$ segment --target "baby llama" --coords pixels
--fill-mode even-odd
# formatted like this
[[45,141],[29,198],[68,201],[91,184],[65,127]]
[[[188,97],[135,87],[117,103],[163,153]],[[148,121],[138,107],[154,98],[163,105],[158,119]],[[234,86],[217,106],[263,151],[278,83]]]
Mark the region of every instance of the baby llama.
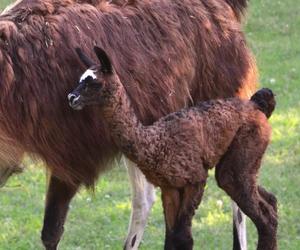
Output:
[[255,93],[250,100],[243,100],[236,98],[209,101],[200,103],[193,107],[180,110],[166,116],[149,126],[144,126],[140,121],[131,105],[130,98],[113,67],[110,59],[102,49],[95,46],[94,50],[101,64],[95,63],[77,48],[77,52],[81,60],[88,68],[80,79],[79,86],[68,95],[70,106],[77,111],[87,105],[96,104],[101,106],[101,112],[98,119],[105,119],[109,125],[111,135],[117,147],[140,168],[150,182],[161,188],[164,213],[166,225],[165,250],[189,250],[193,248],[193,242],[191,230],[192,217],[201,201],[209,169],[216,166],[216,179],[218,184],[238,205],[256,226],[258,234],[258,241],[257,250],[277,250],[276,234],[277,228],[277,213],[276,198],[262,187],[257,184],[257,177],[263,155],[268,145],[271,133],[271,129],[267,119],[272,113],[275,107],[275,100],[272,91],[268,89],[263,89]]

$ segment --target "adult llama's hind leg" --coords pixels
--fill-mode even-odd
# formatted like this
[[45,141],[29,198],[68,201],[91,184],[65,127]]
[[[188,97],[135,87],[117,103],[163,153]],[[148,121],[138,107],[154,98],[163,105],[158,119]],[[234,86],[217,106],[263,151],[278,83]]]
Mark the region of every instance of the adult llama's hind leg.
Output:
[[129,179],[131,185],[132,199],[132,207],[131,211],[130,222],[126,239],[124,247],[124,250],[136,250],[141,242],[148,218],[153,204],[155,200],[155,189],[153,185],[147,181],[143,174],[136,165],[136,164],[124,157],[124,162],[127,168]]
[[216,177],[218,184],[238,205],[247,216],[252,220],[256,227],[258,232],[258,241],[257,250],[277,250],[277,241],[276,237],[277,229],[277,213],[276,198],[271,194],[257,184],[257,176],[259,168],[261,164],[261,160],[268,144],[269,136],[268,129],[264,130],[264,127],[258,128],[254,125],[253,127],[244,127],[240,129],[228,150],[216,167]]

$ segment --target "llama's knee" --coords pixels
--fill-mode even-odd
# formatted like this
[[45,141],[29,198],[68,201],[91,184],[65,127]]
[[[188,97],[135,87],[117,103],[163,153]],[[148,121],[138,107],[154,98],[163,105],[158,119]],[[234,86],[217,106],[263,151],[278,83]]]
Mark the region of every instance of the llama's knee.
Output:
[[277,229],[278,223],[277,211],[274,211],[273,206],[271,209],[271,206],[267,203],[264,201],[259,201],[259,208],[264,220],[263,223],[264,229],[270,229],[273,231]]
[[276,196],[271,193],[269,193],[269,200],[268,198],[269,203],[273,206],[274,210],[277,211],[277,200]]
[[259,208],[264,220],[264,231],[267,232],[272,235],[275,235],[277,230],[278,225],[277,204],[277,200],[275,196],[267,191],[261,187],[258,187],[258,192],[260,195]]
[[259,186],[258,189],[259,194],[272,206],[275,212],[277,212],[277,198],[271,193],[265,190],[263,187]]

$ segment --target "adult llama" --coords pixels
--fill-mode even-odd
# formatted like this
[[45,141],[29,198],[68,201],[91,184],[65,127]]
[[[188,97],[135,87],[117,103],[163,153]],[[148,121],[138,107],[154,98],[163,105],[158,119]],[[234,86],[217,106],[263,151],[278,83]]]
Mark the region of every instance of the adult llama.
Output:
[[[77,113],[69,108],[66,95],[73,87],[84,68],[78,67],[79,59],[75,52],[75,47],[81,47],[88,56],[95,57],[90,48],[97,45],[105,49],[115,63],[115,68],[127,91],[138,117],[146,125],[169,113],[203,100],[234,96],[249,97],[255,88],[256,78],[256,65],[248,48],[241,27],[240,19],[247,4],[247,0],[139,0],[135,1],[67,0],[20,0],[0,14],[0,117],[1,169],[2,183],[15,170],[24,152],[40,158],[45,162],[51,174],[47,194],[42,240],[47,250],[56,249],[62,235],[69,204],[81,185],[92,187],[100,174],[109,168],[109,163],[119,152],[108,132],[107,124],[97,117],[98,107],[90,107]],[[137,249],[142,237],[148,214],[153,203],[153,186],[147,183],[140,171],[127,159],[128,168],[133,190],[132,214],[125,249]],[[234,230],[235,234],[234,249],[240,249],[243,241],[239,230]]]

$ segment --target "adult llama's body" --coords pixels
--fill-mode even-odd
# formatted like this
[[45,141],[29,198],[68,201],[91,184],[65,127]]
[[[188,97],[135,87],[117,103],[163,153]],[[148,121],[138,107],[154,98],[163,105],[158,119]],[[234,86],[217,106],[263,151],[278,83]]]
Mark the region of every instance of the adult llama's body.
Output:
[[[71,0],[23,0],[3,12],[0,17],[0,122],[1,142],[5,147],[5,152],[0,153],[2,169],[16,165],[24,151],[40,157],[46,162],[51,172],[42,238],[47,249],[56,249],[61,236],[68,205],[80,185],[92,186],[100,173],[108,167],[107,161],[117,154],[117,150],[107,131],[106,125],[94,114],[98,112],[97,106],[80,112],[74,112],[68,106],[66,95],[73,87],[83,69],[78,68],[78,59],[73,49],[80,46],[89,54],[93,56],[89,48],[96,44],[104,48],[112,57],[117,72],[125,86],[139,118],[147,125],[164,115],[200,100],[238,95],[246,98],[256,86],[256,69],[240,28],[239,20],[242,8],[246,6],[245,1],[215,0],[140,0],[131,5],[111,4],[101,1],[94,5],[81,3]],[[143,233],[130,230],[126,247],[128,249],[137,247]],[[132,175],[140,176],[137,172],[131,168]],[[139,221],[139,225],[145,226],[145,221]],[[8,157],[12,151],[15,157]]]

